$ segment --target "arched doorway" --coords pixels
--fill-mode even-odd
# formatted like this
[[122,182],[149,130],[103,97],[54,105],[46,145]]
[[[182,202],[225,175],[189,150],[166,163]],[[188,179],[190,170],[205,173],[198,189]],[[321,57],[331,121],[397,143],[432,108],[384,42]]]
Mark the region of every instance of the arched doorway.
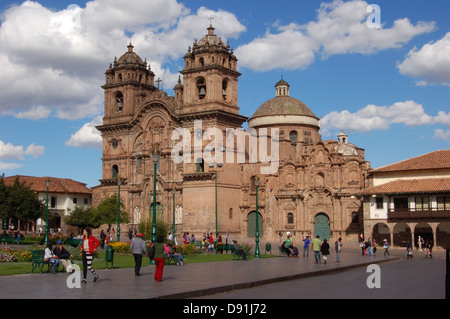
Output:
[[438,225],[436,232],[436,246],[440,246],[444,248],[450,248],[450,222],[443,222]]
[[321,240],[325,239],[329,240],[331,232],[330,231],[330,220],[327,214],[324,213],[320,213],[315,216],[314,223],[314,236],[315,238],[318,234],[319,235]]
[[389,228],[386,224],[382,223],[376,223],[378,224],[374,225],[372,234],[372,238],[378,245],[382,245],[385,238],[389,243],[390,239],[390,232]]
[[430,225],[426,223],[420,223],[416,225],[414,233],[414,246],[418,248],[418,239],[419,235],[422,239],[423,237],[424,242],[433,241],[433,231]]
[[401,222],[403,223],[399,223],[394,226],[393,235],[393,242],[392,244],[396,246],[405,247],[407,243],[411,243],[412,238],[410,226],[405,223]]
[[[253,211],[248,214],[247,219],[248,220],[247,235],[249,237],[255,237],[256,229],[256,211]],[[262,238],[264,233],[263,228],[263,220],[262,216],[258,211],[258,222],[259,238]]]

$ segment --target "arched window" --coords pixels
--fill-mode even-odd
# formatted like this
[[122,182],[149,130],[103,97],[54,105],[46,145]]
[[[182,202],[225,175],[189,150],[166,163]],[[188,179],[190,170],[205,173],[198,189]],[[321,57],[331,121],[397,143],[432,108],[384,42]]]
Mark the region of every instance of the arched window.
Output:
[[287,223],[289,224],[293,224],[294,222],[294,217],[293,213],[288,213],[287,216]]
[[353,212],[351,216],[352,216],[352,220],[351,223],[354,224],[359,224],[359,217],[357,213],[355,212]]
[[196,172],[204,172],[204,163],[202,158],[198,158],[196,161]]
[[204,78],[202,77],[201,77],[196,81],[196,85],[198,92],[198,97],[199,99],[203,99],[206,95],[206,82]]
[[225,78],[222,83],[222,94],[224,99],[228,99],[227,98],[228,90],[227,92],[228,86],[228,80],[229,79]]
[[117,179],[119,175],[119,169],[117,165],[113,165],[112,170],[112,177],[113,179]]
[[120,112],[123,110],[123,95],[120,91],[115,94],[115,98],[117,105],[117,111]]
[[289,137],[291,142],[296,142],[297,140],[297,132],[295,131],[291,131]]

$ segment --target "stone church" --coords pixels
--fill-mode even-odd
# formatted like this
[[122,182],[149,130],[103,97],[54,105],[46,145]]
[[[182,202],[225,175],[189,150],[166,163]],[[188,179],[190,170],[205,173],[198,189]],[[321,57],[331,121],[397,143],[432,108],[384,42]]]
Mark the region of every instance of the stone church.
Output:
[[[95,207],[104,196],[117,194],[120,185],[120,197],[131,219],[129,225],[122,225],[123,230],[151,217],[154,204],[158,215],[171,226],[175,217],[177,239],[184,232],[194,233],[197,239],[208,230],[241,241],[254,241],[257,219],[261,242],[277,241],[289,231],[298,242],[308,234],[328,239],[342,237],[344,241],[356,240],[363,229],[362,202],[350,194],[363,188],[370,165],[365,159],[364,150],[350,143],[346,134],[342,131],[337,140],[321,140],[319,119],[303,102],[289,95],[289,84],[282,78],[275,86],[274,97],[261,105],[250,118],[239,115],[237,58],[228,44],[224,44],[211,25],[205,36],[190,47],[184,57],[184,68],[171,96],[159,88],[159,83],[146,60],[142,60],[133,50],[131,42],[127,51],[106,70],[106,82],[102,87],[105,93],[103,125],[96,127],[102,134],[103,144],[101,184],[93,189],[93,203]],[[241,129],[247,121],[247,130]]]

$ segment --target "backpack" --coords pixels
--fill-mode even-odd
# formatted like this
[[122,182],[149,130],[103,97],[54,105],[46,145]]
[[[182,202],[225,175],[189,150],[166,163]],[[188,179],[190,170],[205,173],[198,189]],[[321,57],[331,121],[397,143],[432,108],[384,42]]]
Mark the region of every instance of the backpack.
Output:
[[153,260],[155,255],[155,245],[153,244],[150,249],[148,255],[151,260]]

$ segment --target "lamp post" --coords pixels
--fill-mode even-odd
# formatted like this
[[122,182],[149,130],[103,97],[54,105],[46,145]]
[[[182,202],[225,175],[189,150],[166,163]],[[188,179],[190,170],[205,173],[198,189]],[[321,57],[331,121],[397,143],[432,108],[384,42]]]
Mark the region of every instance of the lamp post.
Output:
[[[153,198],[153,206],[152,227],[152,243],[155,243],[157,238],[156,235],[156,176],[157,166],[160,159],[160,155],[158,147],[158,144],[155,144],[154,147],[152,154],[154,173],[154,177]],[[150,264],[154,264],[154,260],[150,260]]]
[[46,189],[46,219],[45,224],[46,222],[45,229],[45,235],[44,244],[47,245],[48,241],[48,234],[49,230],[48,223],[48,200],[49,186],[50,182],[49,179],[46,179],[45,183]]
[[172,189],[173,197],[173,227],[172,225],[173,239],[174,243],[176,243],[175,234],[176,230],[175,221],[175,197],[176,189],[174,185]]
[[255,176],[254,183],[256,187],[256,222],[255,239],[256,245],[255,249],[255,253],[254,257],[256,258],[260,258],[259,239],[259,223],[258,216],[259,218],[258,205],[258,194],[259,182],[259,178]]
[[216,234],[216,238],[218,238],[218,205],[217,186],[217,175],[218,171],[217,168],[222,168],[223,164],[222,163],[218,163],[214,164],[212,163],[208,165],[210,166],[208,167],[214,167],[215,179],[215,222]]
[[119,176],[117,181],[118,189],[118,209],[117,232],[117,242],[120,242],[120,192],[121,180]]

